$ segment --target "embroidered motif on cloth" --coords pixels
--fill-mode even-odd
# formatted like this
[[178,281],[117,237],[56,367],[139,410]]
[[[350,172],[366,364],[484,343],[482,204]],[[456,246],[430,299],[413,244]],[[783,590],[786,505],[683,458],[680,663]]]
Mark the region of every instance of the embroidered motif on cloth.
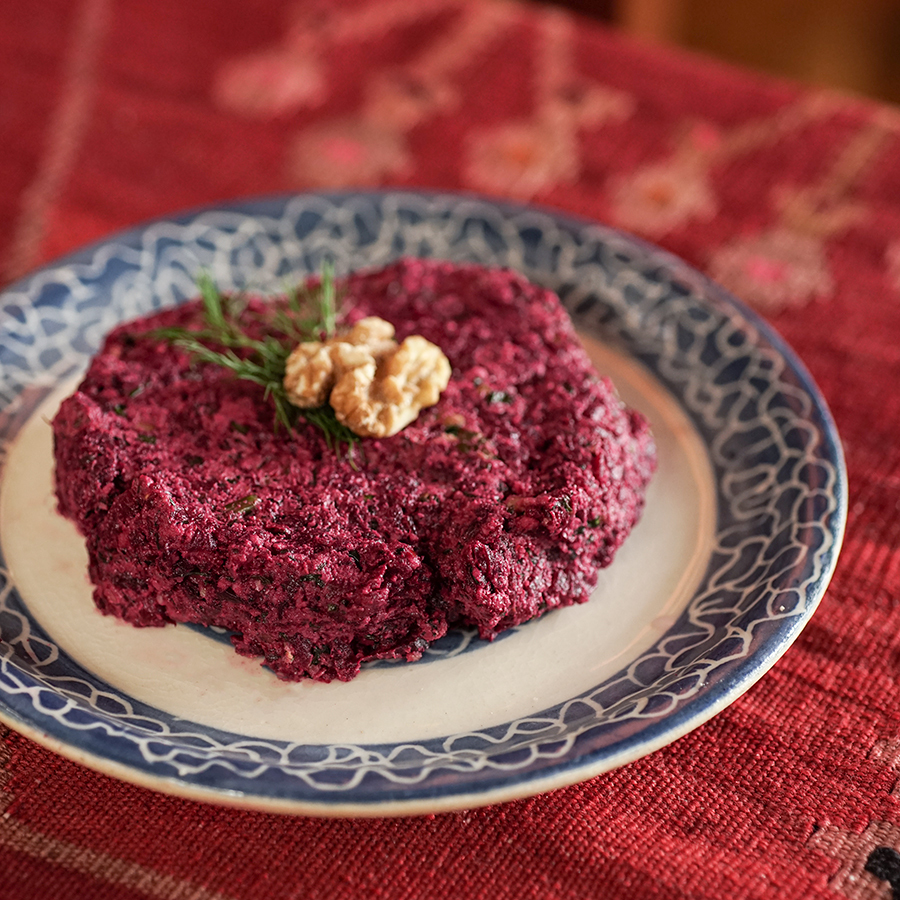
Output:
[[831,826],[826,826],[816,831],[809,840],[809,846],[817,849],[840,862],[840,868],[828,881],[829,888],[852,900],[892,900],[894,883],[900,884],[897,877],[900,872],[900,827],[887,822],[873,821],[860,835]]

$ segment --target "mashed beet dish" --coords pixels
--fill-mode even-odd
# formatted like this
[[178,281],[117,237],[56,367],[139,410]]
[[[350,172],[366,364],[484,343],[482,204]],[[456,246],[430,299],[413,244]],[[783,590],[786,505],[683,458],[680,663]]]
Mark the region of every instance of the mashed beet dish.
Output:
[[184,621],[230,628],[237,652],[259,658],[283,679],[351,680],[366,659],[415,659],[452,625],[475,626],[485,639],[553,608],[587,600],[599,568],[608,564],[638,518],[656,459],[646,420],[622,406],[609,382],[595,375],[556,296],[510,271],[409,259],[379,271],[353,274],[342,284],[347,323],[374,314],[396,325],[398,339],[417,333],[440,347],[452,365],[452,377],[440,399],[397,435],[356,443],[351,464],[345,449],[329,447],[322,432],[302,420],[292,434],[275,427],[272,405],[259,387],[213,365],[194,363],[186,353],[146,334],[162,326],[198,322],[201,308],[197,302],[118,327],[110,334],[75,394],[64,402],[53,424],[59,509],[76,522],[87,543],[95,601],[100,609],[141,627]]

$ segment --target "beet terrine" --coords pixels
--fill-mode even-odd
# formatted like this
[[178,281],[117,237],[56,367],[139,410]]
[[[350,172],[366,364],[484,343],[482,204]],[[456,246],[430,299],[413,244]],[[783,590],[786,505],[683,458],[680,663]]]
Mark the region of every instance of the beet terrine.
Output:
[[159,327],[200,321],[198,301],[118,327],[109,335],[76,393],[65,401],[53,423],[59,508],[86,536],[96,605],[140,627],[185,621],[230,629],[237,652],[260,658],[282,679],[350,680],[366,659],[416,658],[451,626],[475,626],[487,640],[552,608],[584,601],[641,513],[645,489],[656,463],[654,444],[645,419],[620,403],[611,384],[595,374],[557,297],[510,271],[407,258],[378,271],[353,274],[343,284],[347,324],[374,314],[396,325],[398,339],[418,333],[439,346],[452,364],[452,377],[439,402],[393,438],[363,440],[355,449],[354,462],[328,444],[320,431],[302,421],[292,434],[274,426],[272,405],[259,387],[212,365],[192,363],[186,353],[146,334]]

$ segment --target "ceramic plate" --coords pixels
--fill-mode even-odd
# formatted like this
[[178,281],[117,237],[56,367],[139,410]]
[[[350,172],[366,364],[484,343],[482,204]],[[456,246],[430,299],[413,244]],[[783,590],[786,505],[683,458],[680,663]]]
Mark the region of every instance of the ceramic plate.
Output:
[[[0,297],[0,434],[5,452],[0,511],[0,719],[50,748],[106,773],[174,794],[259,809],[325,815],[388,815],[432,812],[504,801],[572,783],[637,759],[695,728],[737,698],[779,658],[812,615],[833,571],[845,520],[846,480],[835,428],[814,384],[788,348],[752,312],[676,258],[617,231],[547,211],[455,195],[388,192],[295,196],[246,202],[158,221],[78,253],[13,286]],[[286,282],[333,261],[338,272],[382,265],[405,254],[512,267],[559,292],[599,370],[611,376],[627,402],[649,415],[661,457],[642,521],[601,579],[590,603],[557,611],[488,643],[460,630],[437,643],[419,663],[370,664],[353,683],[287,684],[231,650],[222,634],[183,626],[139,630],[100,615],[92,605],[82,541],[53,508],[50,417],[113,324],[192,297],[197,270],[208,269],[223,288],[283,289]]]

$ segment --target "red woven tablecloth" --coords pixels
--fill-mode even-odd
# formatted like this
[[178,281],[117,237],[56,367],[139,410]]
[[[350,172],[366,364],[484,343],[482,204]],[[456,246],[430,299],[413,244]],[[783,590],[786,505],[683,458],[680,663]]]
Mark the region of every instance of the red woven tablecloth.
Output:
[[336,186],[399,185],[463,189],[548,204],[622,227],[672,250],[720,281],[770,319],[807,364],[832,409],[846,449],[851,495],[847,538],[834,580],[819,610],[796,644],[762,681],[715,719],[660,752],[580,785],[506,805],[432,817],[362,821],[313,819],[245,812],[184,801],[112,780],[57,757],[15,733],[0,731],[0,898],[203,898],[658,898],[889,898],[900,885],[900,111],[857,100],[783,85],[684,55],[633,45],[596,24],[536,5],[480,0],[357,0],[341,3],[259,0],[46,0],[0,6],[0,261],[5,282],[68,250],[155,215],[236,197]]

